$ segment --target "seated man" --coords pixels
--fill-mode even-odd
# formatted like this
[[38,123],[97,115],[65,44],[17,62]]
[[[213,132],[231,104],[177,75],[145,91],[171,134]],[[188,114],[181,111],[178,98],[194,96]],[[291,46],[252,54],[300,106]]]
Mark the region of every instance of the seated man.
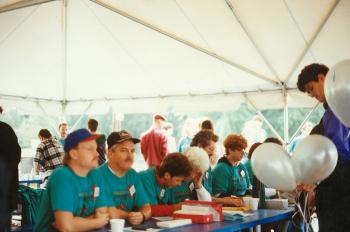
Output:
[[188,159],[183,154],[179,153],[172,153],[165,156],[165,157],[159,166],[153,167],[139,173],[142,182],[145,189],[146,196],[147,196],[150,202],[152,210],[152,216],[166,216],[171,215],[173,211],[181,209],[181,204],[172,204],[172,198],[170,190],[172,188],[180,185],[182,181],[191,176],[192,171],[192,167]]
[[43,195],[37,217],[37,222],[33,231],[41,232],[57,230],[62,231],[86,231],[100,228],[107,224],[109,219],[103,192],[103,186],[88,174],[90,170],[98,166],[98,159],[97,146],[95,140],[97,136],[92,135],[85,129],[80,129],[73,132],[67,136],[64,147],[65,153],[63,160],[64,166],[56,169],[51,175],[48,182],[47,188]]
[[210,164],[209,158],[206,152],[202,148],[196,147],[191,147],[186,150],[185,155],[189,160],[193,168],[191,176],[189,180],[183,181],[181,185],[174,187],[171,191],[173,199],[172,200],[174,204],[182,202],[186,199],[198,200],[203,201],[212,201],[210,193],[207,190],[203,185],[203,179],[209,168]]
[[219,197],[224,197],[233,195],[236,196],[244,196],[250,184],[248,173],[244,165],[240,163],[241,159],[242,159],[244,150],[247,146],[247,142],[245,138],[240,135],[231,134],[226,137],[224,141],[224,145],[226,153],[224,157],[219,160],[217,165],[213,171],[213,192],[214,196]]
[[122,218],[127,220],[130,224],[135,225],[142,223],[145,220],[151,218],[151,208],[149,204],[148,199],[145,195],[143,186],[136,171],[131,168],[134,160],[135,144],[140,142],[140,140],[132,137],[127,131],[123,130],[118,132],[113,132],[107,137],[108,150],[107,154],[108,162],[101,165],[98,169],[93,171],[93,175],[99,175],[106,188],[107,199],[110,207],[108,208],[111,218]]

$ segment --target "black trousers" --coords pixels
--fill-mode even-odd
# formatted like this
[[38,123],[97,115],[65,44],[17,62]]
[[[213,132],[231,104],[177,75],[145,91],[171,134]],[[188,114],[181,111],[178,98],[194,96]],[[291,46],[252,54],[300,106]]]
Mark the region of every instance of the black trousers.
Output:
[[10,231],[11,221],[11,205],[10,201],[11,191],[11,186],[10,188],[12,178],[8,178],[11,171],[8,166],[4,161],[0,159],[0,230],[1,232],[5,232]]
[[340,232],[349,231],[350,227],[350,217],[349,213],[350,205],[350,162],[343,163],[338,163],[335,169],[331,175],[326,179],[319,184],[316,189],[316,212],[318,217],[319,227],[319,232]]

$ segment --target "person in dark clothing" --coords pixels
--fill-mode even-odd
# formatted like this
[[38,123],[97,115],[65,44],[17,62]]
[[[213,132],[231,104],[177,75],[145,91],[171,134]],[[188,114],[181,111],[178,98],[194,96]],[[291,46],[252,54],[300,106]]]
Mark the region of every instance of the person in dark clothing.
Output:
[[[101,136],[96,139],[97,147],[97,151],[99,154],[99,158],[98,162],[100,166],[101,165],[106,162],[106,136],[102,134]],[[98,121],[94,119],[89,119],[88,123],[88,127],[89,131],[93,134],[98,134],[96,133],[98,126]]]
[[[10,231],[11,223],[11,213],[17,206],[17,200],[18,178],[18,165],[20,161],[21,157],[21,149],[18,143],[17,137],[11,126],[5,123],[0,121],[0,139],[1,137],[0,146],[0,211],[0,231]],[[2,113],[2,109],[0,106],[0,114]]]
[[319,128],[324,136],[330,139],[336,146],[338,153],[338,162],[336,167],[332,174],[324,180],[320,182],[316,188],[316,210],[318,218],[320,232],[329,231],[335,232],[340,231],[348,231],[350,227],[350,216],[348,212],[348,207],[350,204],[350,142],[349,135],[350,129],[340,122],[338,118],[334,114],[327,104],[324,89],[324,84],[329,68],[322,64],[313,63],[307,66],[305,66],[299,75],[297,84],[299,91],[308,93],[310,97],[316,98],[319,102],[324,103],[325,112],[322,118],[322,128]]

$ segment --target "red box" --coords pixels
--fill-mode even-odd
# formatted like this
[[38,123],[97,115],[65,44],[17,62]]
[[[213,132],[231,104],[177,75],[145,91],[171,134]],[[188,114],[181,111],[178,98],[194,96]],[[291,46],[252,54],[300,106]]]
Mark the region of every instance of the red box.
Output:
[[212,202],[204,201],[199,201],[187,200],[182,204],[182,209],[173,213],[173,217],[176,218],[186,218],[191,219],[195,223],[208,223],[214,221],[223,221],[222,206],[216,203]]

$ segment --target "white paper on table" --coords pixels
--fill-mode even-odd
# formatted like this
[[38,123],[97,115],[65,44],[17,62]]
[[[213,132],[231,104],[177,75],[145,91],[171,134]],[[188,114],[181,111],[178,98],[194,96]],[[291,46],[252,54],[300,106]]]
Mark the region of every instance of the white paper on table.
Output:
[[174,218],[169,216],[166,216],[162,217],[151,217],[154,219],[160,221],[167,221],[174,220]]
[[233,215],[238,215],[244,217],[254,215],[253,213],[246,213],[243,211],[231,211],[223,210],[223,214],[230,215],[235,216]]

